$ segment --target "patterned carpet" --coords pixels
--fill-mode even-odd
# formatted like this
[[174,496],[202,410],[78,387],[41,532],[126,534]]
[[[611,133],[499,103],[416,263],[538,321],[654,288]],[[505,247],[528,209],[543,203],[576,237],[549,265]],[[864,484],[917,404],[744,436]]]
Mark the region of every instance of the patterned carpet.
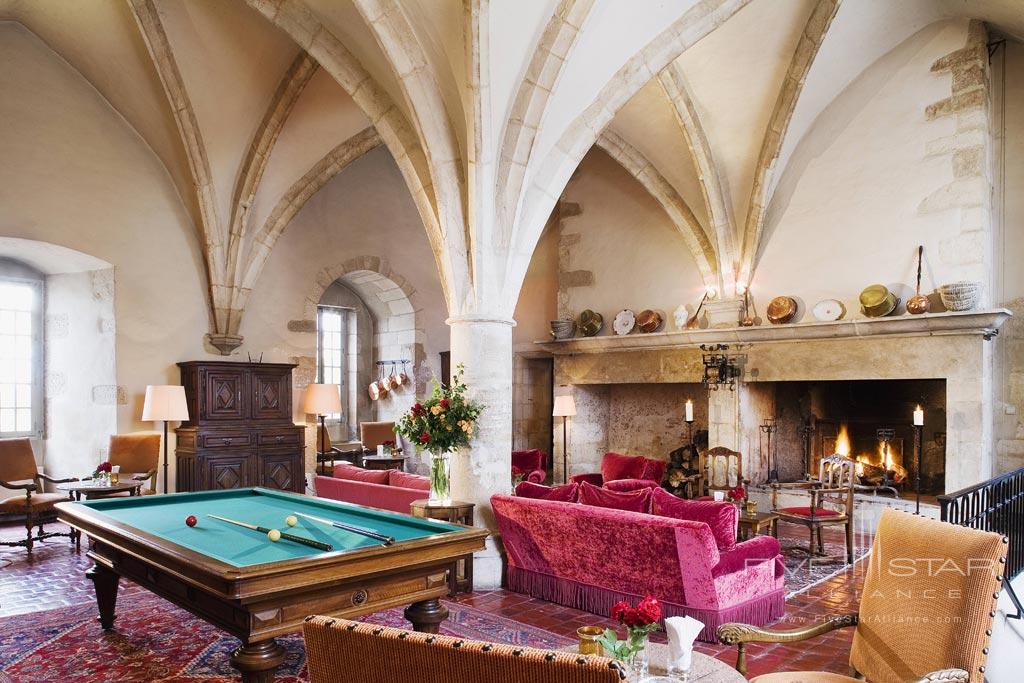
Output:
[[[822,563],[808,563],[806,554],[794,550],[793,546],[783,545],[782,551],[785,569],[786,600],[801,593],[847,570],[848,566],[842,562]],[[845,556],[846,549],[844,544],[825,542],[825,553],[830,556]],[[854,565],[868,555],[870,551],[870,545],[854,546]]]
[[[115,630],[104,632],[99,626],[94,602],[0,619],[0,683],[5,673],[15,683],[37,683],[74,680],[81,683],[134,682],[187,683],[235,683],[239,676],[229,663],[230,652],[238,645],[238,640],[156,596],[148,593],[118,602]],[[553,633],[464,605],[446,602],[451,617],[442,624],[442,633],[467,638],[551,649],[563,647],[573,641]],[[278,639],[288,652],[285,663],[280,667],[277,680],[281,683],[306,682],[305,656],[301,634]],[[402,628],[409,628],[399,609],[366,616],[364,621]]]

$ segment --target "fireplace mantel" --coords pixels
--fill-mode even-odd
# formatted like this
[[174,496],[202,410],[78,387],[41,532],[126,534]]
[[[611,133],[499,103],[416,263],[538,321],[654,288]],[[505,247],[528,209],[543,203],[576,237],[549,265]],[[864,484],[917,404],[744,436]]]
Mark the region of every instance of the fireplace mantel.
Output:
[[997,334],[1004,322],[1013,315],[1007,308],[876,318],[864,318],[826,322],[816,321],[782,325],[685,330],[621,336],[616,335],[576,338],[559,341],[535,341],[537,347],[554,355],[563,355],[666,348],[695,347],[701,344],[773,342],[797,342],[811,340],[844,339],[882,336],[897,337],[965,335],[977,335],[988,339]]

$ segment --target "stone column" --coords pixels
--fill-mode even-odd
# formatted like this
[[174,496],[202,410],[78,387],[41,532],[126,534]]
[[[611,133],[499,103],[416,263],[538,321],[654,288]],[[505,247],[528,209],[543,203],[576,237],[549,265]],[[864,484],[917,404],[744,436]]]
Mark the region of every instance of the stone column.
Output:
[[446,321],[451,329],[451,361],[453,375],[459,363],[465,366],[464,380],[468,387],[468,395],[486,406],[480,418],[476,435],[468,454],[455,454],[452,459],[452,494],[455,499],[476,503],[476,525],[490,530],[486,548],[474,556],[474,586],[480,589],[498,588],[501,584],[503,564],[497,529],[489,501],[492,494],[508,494],[511,489],[512,405],[513,358],[512,349],[512,320],[495,316],[469,315],[453,317]]

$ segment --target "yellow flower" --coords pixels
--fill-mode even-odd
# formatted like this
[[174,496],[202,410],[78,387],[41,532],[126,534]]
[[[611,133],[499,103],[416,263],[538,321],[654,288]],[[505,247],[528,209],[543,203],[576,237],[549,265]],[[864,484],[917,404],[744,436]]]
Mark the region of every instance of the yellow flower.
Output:
[[431,413],[436,416],[442,413],[443,409],[440,405],[436,405],[431,408]]
[[466,433],[470,433],[472,426],[468,421],[464,420],[460,420],[458,424],[461,429]]

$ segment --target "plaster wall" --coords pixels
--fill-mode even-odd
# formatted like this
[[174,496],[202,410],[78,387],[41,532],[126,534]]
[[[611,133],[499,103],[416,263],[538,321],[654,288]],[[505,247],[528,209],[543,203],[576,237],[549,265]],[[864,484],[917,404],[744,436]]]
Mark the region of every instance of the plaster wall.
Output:
[[[139,421],[146,384],[178,383],[177,360],[212,358],[201,343],[209,321],[203,262],[193,225],[163,164],[141,138],[90,84],[25,28],[17,24],[0,22],[0,111],[0,149],[4,149],[4,162],[0,167],[0,235],[58,245],[90,255],[115,266],[111,294],[106,301],[116,319],[116,331],[109,331],[116,342],[116,382],[109,367],[115,360],[105,352],[95,359],[98,384],[111,386],[113,400],[104,404],[103,417],[94,416],[75,424],[75,444],[87,443],[87,448],[48,449],[46,467],[67,472],[97,458],[110,433],[150,430],[155,425]],[[100,313],[94,306],[67,312],[86,329],[100,330]],[[81,367],[94,361],[80,356],[77,362]]]

